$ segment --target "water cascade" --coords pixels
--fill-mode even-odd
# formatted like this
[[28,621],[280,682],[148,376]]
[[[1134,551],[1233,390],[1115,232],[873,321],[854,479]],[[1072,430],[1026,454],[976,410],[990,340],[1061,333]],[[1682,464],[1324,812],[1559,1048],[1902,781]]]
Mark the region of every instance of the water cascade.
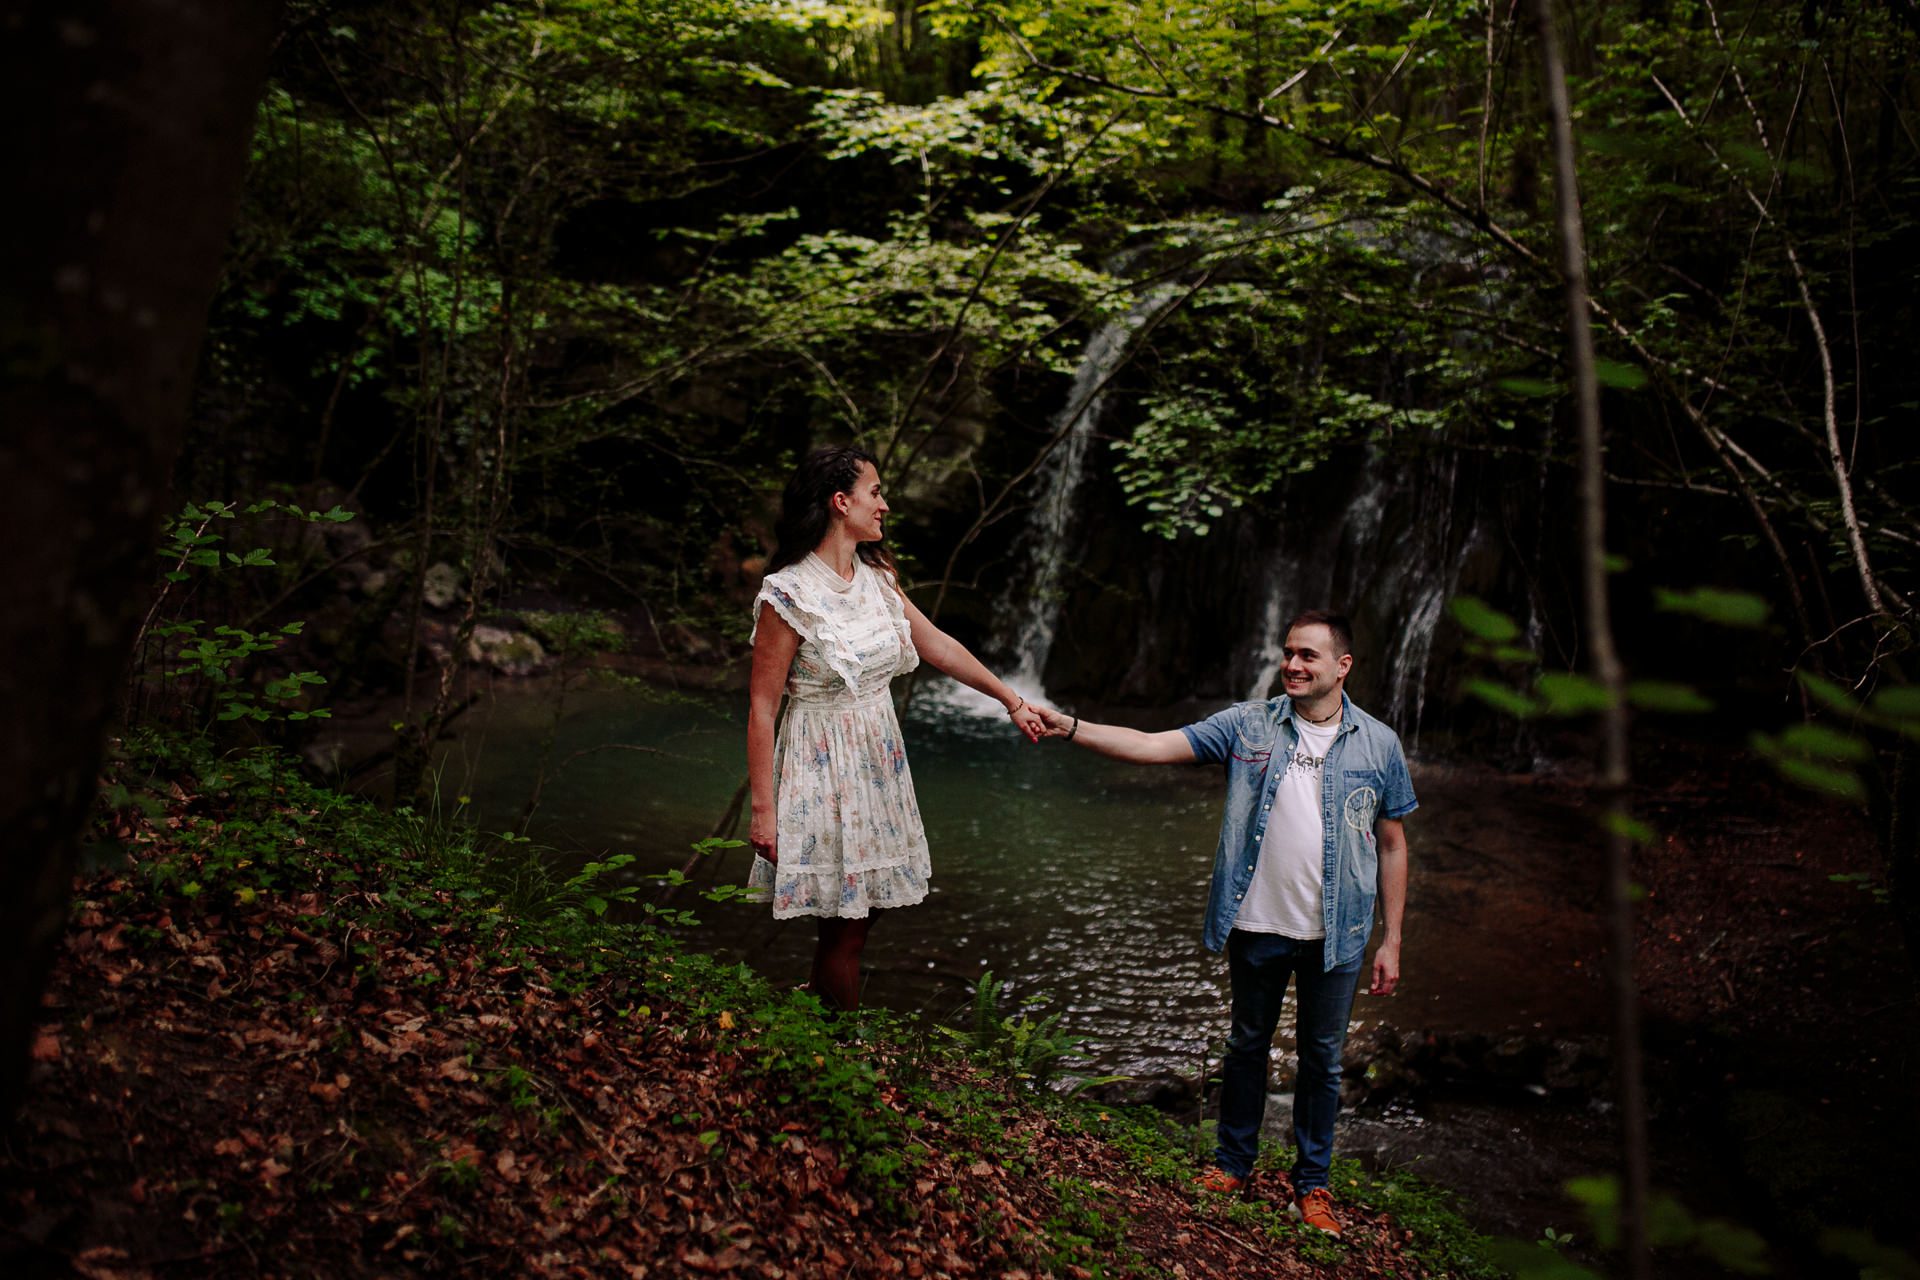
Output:
[[1015,584],[1010,603],[1017,621],[1011,630],[1012,684],[1044,699],[1043,677],[1063,607],[1062,577],[1075,510],[1075,499],[1084,471],[1088,444],[1106,409],[1108,383],[1125,361],[1137,333],[1180,297],[1180,290],[1163,284],[1147,291],[1125,315],[1108,322],[1094,333],[1077,369],[1065,404],[1049,424],[1053,434],[1066,433],[1046,461],[1039,476],[1039,495],[1032,510],[1028,538],[1033,557],[1027,581]]
[[[1305,607],[1343,608],[1355,618],[1360,658],[1371,669],[1353,681],[1368,710],[1396,727],[1411,747],[1417,742],[1435,637],[1449,600],[1460,588],[1461,570],[1478,549],[1482,526],[1470,500],[1462,516],[1457,457],[1449,455],[1424,463],[1399,463],[1382,449],[1368,449],[1354,464],[1355,481],[1330,521],[1303,519],[1283,523],[1261,577],[1262,602],[1254,630],[1234,655],[1235,687],[1256,700],[1276,694],[1287,619]],[[1341,469],[1330,465],[1312,473],[1316,484],[1336,483]]]
[[[1062,436],[1034,477],[1037,492],[1023,541],[1031,549],[1028,573],[1013,583],[1002,606],[1009,621],[1000,631],[1008,661],[1001,673],[1007,683],[1034,701],[1047,702],[1043,678],[1059,622],[1064,598],[1063,573],[1075,520],[1075,501],[1084,475],[1088,445],[1106,410],[1108,385],[1127,359],[1136,336],[1179,299],[1183,291],[1173,285],[1159,285],[1145,291],[1128,312],[1103,324],[1091,337],[1073,377],[1066,400],[1049,422],[1049,437]],[[1002,707],[968,689],[946,681],[938,700],[958,708],[1000,716]]]

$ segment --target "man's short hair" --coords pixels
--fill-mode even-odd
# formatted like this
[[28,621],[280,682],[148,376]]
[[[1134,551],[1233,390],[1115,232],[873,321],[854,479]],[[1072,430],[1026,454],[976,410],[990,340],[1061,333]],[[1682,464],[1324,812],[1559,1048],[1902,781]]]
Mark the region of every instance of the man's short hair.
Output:
[[1329,631],[1336,649],[1335,657],[1351,653],[1353,649],[1353,635],[1350,620],[1346,615],[1328,610],[1313,609],[1300,612],[1289,621],[1283,636],[1296,628],[1311,625],[1325,626]]

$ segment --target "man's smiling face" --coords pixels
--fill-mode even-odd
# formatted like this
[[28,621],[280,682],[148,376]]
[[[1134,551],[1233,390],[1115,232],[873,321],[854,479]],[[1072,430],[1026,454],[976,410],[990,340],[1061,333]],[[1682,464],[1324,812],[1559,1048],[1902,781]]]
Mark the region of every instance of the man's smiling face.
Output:
[[1312,702],[1339,690],[1352,664],[1351,653],[1337,652],[1337,644],[1330,629],[1325,624],[1313,623],[1292,628],[1286,637],[1281,672],[1285,692],[1296,701]]

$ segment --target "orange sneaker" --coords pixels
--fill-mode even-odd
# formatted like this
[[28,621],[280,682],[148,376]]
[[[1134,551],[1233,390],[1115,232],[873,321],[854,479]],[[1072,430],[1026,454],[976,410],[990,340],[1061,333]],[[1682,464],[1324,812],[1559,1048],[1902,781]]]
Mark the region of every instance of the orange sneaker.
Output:
[[1199,1191],[1220,1194],[1236,1194],[1246,1186],[1246,1179],[1232,1174],[1218,1167],[1212,1167],[1193,1178],[1193,1184]]
[[1292,1216],[1309,1226],[1336,1237],[1342,1236],[1342,1229],[1332,1210],[1332,1200],[1330,1192],[1324,1188],[1316,1188],[1297,1198],[1291,1207]]

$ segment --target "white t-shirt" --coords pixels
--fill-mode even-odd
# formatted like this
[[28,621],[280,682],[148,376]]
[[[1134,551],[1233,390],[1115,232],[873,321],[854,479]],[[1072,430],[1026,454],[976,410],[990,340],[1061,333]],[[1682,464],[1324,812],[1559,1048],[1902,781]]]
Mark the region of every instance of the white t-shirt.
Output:
[[1251,932],[1283,935],[1300,941],[1324,937],[1322,898],[1324,831],[1322,785],[1325,758],[1338,732],[1338,722],[1318,727],[1296,715],[1293,720],[1300,736],[1275,791],[1272,811],[1261,844],[1252,879],[1233,926]]

